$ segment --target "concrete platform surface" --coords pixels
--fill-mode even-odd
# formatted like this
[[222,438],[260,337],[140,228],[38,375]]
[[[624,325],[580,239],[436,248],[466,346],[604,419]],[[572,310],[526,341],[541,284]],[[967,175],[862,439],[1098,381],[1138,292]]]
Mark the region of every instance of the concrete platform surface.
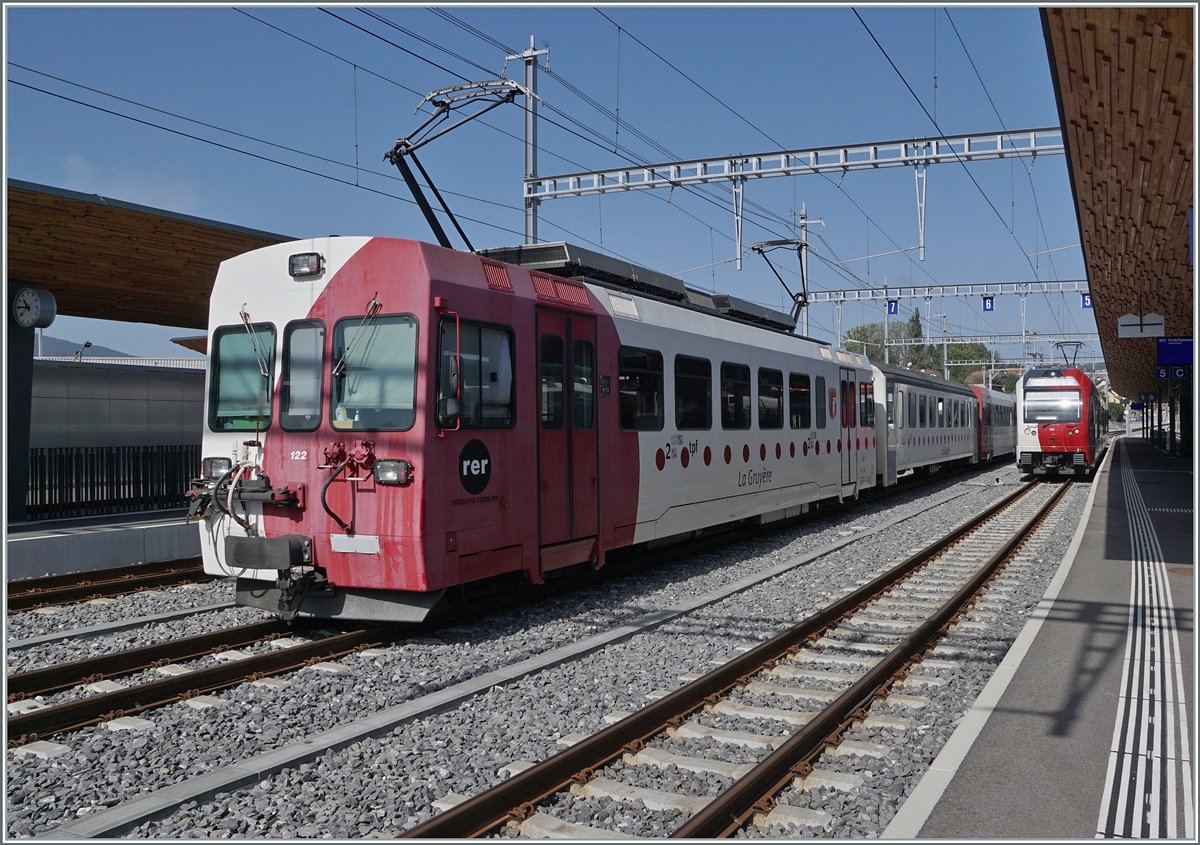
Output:
[[184,525],[185,511],[138,514],[139,519],[131,520],[132,515],[114,515],[106,521],[86,520],[57,521],[9,527],[5,554],[5,576],[8,581],[189,557],[200,554],[199,528],[194,524]]
[[1193,795],[1196,779],[1191,760],[1196,737],[1191,715],[1196,700],[1194,675],[1193,478],[1190,463],[1157,451],[1142,439],[1117,439],[1095,480],[1089,512],[1049,593],[1058,591],[1052,602],[1044,599],[1009,656],[1018,658],[1000,669],[884,836],[891,838],[1178,838],[1195,839]]

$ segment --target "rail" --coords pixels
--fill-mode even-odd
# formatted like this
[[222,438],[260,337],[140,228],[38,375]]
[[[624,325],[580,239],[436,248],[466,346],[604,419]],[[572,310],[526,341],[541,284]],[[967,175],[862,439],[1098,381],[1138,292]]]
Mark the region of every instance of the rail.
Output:
[[[571,784],[586,784],[598,769],[625,753],[639,751],[643,742],[745,681],[754,673],[789,654],[910,575],[1028,493],[1035,485],[1026,485],[967,524],[790,629],[573,746],[403,833],[405,837],[463,838],[485,835],[506,821],[527,819],[542,800]],[[945,627],[1050,510],[1067,489],[1066,485],[1015,533],[958,592],[887,657],[738,782],[726,794],[715,799],[676,832],[675,836],[708,837],[728,835],[741,827],[759,803],[824,746],[829,737],[858,712]]]

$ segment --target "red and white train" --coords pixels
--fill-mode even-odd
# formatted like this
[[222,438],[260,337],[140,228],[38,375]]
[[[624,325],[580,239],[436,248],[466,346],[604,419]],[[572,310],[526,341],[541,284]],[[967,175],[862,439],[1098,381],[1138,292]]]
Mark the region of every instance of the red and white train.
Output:
[[1083,371],[1075,368],[1031,369],[1024,374],[1017,387],[1017,401],[1020,417],[1017,428],[1017,466],[1024,471],[1034,474],[1088,475],[1097,467],[1108,444],[1108,409],[1100,391]]
[[331,237],[268,247],[222,262],[210,301],[209,364],[202,474],[193,484],[192,518],[199,518],[205,571],[237,578],[238,602],[291,615],[420,621],[449,589],[505,575],[540,584],[550,572],[577,565],[601,566],[612,549],[693,534],[722,524],[790,518],[822,500],[842,500],[907,473],[994,457],[1013,448],[1012,398],[892,367],[794,335],[791,317],[733,298],[692,291],[679,280],[562,243],[466,253],[414,241],[363,237]]

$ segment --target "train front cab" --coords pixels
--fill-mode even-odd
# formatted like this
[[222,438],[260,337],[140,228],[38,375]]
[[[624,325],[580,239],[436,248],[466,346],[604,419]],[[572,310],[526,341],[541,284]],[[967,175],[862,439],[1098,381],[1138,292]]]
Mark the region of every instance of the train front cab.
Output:
[[1102,412],[1097,393],[1089,378],[1080,370],[1070,368],[1061,370],[1029,370],[1019,383],[1018,407],[1017,466],[1024,472],[1036,475],[1088,475],[1095,469],[1102,455],[1106,440],[1102,425],[1106,427],[1107,411]]

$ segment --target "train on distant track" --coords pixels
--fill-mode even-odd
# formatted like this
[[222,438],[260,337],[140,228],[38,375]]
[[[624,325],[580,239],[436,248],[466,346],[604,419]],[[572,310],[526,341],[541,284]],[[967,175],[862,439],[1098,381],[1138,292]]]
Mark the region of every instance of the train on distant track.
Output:
[[550,573],[600,565],[614,549],[687,537],[730,524],[777,521],[918,474],[1013,454],[1016,441],[1013,397],[867,361],[865,357],[796,335],[793,317],[734,297],[694,291],[677,279],[563,243],[463,252],[410,240],[362,237],[332,237],[269,246],[222,262],[211,297],[202,467],[191,487],[190,517],[199,521],[205,571],[237,578],[236,601],[284,616],[420,621],[454,588],[513,580],[543,583]]
[[1036,475],[1089,475],[1097,468],[1108,445],[1108,409],[1099,389],[1081,369],[1068,367],[1056,369],[1031,369],[1024,374],[1017,386],[1017,402],[1019,414],[1017,442],[1017,465],[1022,471]]

